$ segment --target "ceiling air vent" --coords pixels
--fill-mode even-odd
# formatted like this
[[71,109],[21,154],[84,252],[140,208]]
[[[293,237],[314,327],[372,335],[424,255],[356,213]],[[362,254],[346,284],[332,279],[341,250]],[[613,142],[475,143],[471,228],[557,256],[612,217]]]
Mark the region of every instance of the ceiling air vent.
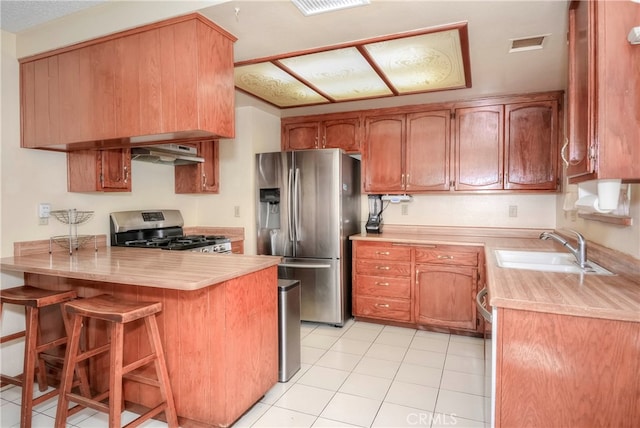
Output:
[[344,9],[359,6],[369,5],[370,0],[291,0],[305,16],[307,16]]
[[529,37],[516,39],[510,39],[510,46],[509,53],[525,51],[538,49],[542,49],[544,45],[544,42],[550,34],[546,34],[544,35],[533,36]]

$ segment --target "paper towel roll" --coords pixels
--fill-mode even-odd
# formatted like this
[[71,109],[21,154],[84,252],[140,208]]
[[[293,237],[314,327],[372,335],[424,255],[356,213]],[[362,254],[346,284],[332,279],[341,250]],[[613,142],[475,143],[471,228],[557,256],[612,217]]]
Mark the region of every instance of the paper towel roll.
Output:
[[581,212],[590,213],[607,213],[613,210],[604,210],[600,209],[599,204],[598,196],[594,195],[589,195],[578,199],[575,205],[577,209]]

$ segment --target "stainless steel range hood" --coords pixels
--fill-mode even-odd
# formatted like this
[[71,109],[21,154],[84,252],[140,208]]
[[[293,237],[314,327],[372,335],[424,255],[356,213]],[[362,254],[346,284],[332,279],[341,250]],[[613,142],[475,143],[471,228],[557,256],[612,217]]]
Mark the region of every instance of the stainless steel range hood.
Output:
[[132,160],[142,161],[147,162],[166,165],[182,165],[195,164],[204,162],[204,158],[197,156],[197,148],[178,144],[165,144],[163,145],[158,145],[135,147],[131,149]]

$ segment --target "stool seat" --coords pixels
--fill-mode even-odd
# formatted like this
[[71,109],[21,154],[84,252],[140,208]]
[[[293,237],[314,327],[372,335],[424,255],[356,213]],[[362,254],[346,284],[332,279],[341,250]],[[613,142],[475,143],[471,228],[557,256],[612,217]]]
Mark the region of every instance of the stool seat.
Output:
[[[41,330],[40,309],[53,306],[76,299],[77,295],[75,291],[60,291],[40,289],[29,285],[0,290],[0,319],[4,304],[20,305],[24,307],[25,315],[25,330],[4,336],[0,339],[0,343],[5,343],[23,337],[25,338],[23,373],[18,376],[0,375],[2,384],[13,384],[22,388],[22,400],[20,422],[21,428],[27,428],[31,427],[33,407],[58,395],[60,391],[56,388],[36,398],[33,397],[33,382],[36,371],[40,391],[44,392],[48,385],[45,360],[58,361],[63,359],[55,355],[48,355],[44,353],[67,344],[67,337],[65,336],[46,341],[41,339]],[[82,394],[89,395],[89,387],[86,373],[77,370]]]
[[[156,314],[162,310],[161,302],[136,302],[119,299],[107,294],[94,297],[74,300],[63,304],[63,309],[69,317],[68,329],[69,343],[65,357],[55,424],[55,428],[65,428],[70,402],[78,404],[72,409],[88,407],[108,414],[110,428],[120,428],[124,399],[123,379],[159,388],[160,401],[127,425],[134,427],[163,412],[170,428],[178,427],[177,416],[160,336],[156,321]],[[72,393],[70,389],[73,371],[77,364],[106,353],[109,354],[108,390],[100,392],[95,397],[86,397]],[[124,345],[125,324],[143,319],[151,352],[125,365]],[[92,349],[80,349],[81,331],[87,328],[90,319],[107,321],[107,343],[101,345],[92,341]],[[152,363],[155,368],[155,379],[148,376],[149,370],[140,370]]]
[[78,296],[75,291],[58,291],[41,289],[30,286],[20,286],[0,291],[0,298],[2,303],[6,303],[39,308],[56,304],[74,299]]
[[79,299],[65,304],[65,310],[71,314],[77,314],[84,317],[88,317],[116,323],[126,323],[152,315],[161,311],[162,307],[161,303],[157,302],[141,302],[125,301],[115,298],[110,295],[100,295],[95,297],[84,299]]

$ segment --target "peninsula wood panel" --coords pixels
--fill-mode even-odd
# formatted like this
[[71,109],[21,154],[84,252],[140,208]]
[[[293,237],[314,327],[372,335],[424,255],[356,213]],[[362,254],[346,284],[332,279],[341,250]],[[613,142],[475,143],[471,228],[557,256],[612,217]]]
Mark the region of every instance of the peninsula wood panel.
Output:
[[563,426],[570,427],[633,426],[640,416],[640,387],[637,380],[640,369],[640,323],[617,321],[506,309],[498,308],[498,329],[496,391],[496,427],[531,426]]
[[[81,298],[106,293],[129,300],[140,301],[160,301],[163,306],[158,322],[178,414],[182,425],[228,426],[236,420],[277,382],[278,365],[277,306],[277,267],[273,266],[212,286],[192,291],[184,291],[135,286],[48,276],[36,274],[25,274],[26,283],[41,288],[59,290],[76,289]],[[134,323],[125,329],[125,361],[130,361],[143,355],[148,350],[142,323]],[[159,397],[157,389],[146,385],[136,385],[126,382],[123,397],[132,405],[152,406]],[[99,390],[106,387],[108,379],[108,361],[99,358],[92,362],[90,376],[92,387]],[[107,330],[98,323],[92,329],[88,337],[90,344],[102,340]]]

